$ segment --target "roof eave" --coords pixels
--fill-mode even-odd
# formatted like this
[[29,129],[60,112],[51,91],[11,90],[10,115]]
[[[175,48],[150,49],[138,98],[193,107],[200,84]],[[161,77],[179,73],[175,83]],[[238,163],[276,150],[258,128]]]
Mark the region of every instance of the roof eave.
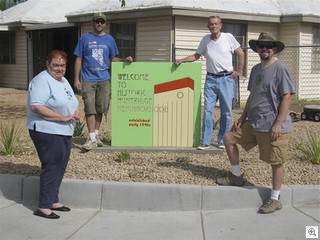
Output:
[[34,22],[30,22],[16,21],[14,22],[0,23],[0,27],[3,28],[7,28],[8,30],[12,30],[27,27],[25,26],[36,25],[42,24],[44,23]]
[[62,22],[58,22],[60,23],[54,23],[42,24],[30,25],[26,26],[26,30],[36,30],[51,29],[58,28],[73,27],[77,25],[76,23]]
[[285,15],[281,16],[281,23],[288,23],[297,22],[302,23],[300,22],[316,23],[320,24],[320,16],[312,15],[311,15],[293,14],[291,15]]
[[26,30],[33,30],[50,29],[57,28],[72,27],[77,25],[77,23],[64,22],[50,23],[31,22],[27,22],[15,21],[17,22],[4,23],[0,23],[0,31],[10,31],[22,29],[22,28]]
[[278,15],[256,14],[239,12],[231,11],[216,11],[200,9],[198,10],[189,9],[185,9],[179,8],[181,9],[175,9],[174,11],[174,15],[200,17],[198,16],[205,17],[209,17],[213,15],[218,15],[223,19],[245,21],[267,22],[271,22],[276,23],[280,22],[280,16]]
[[[214,15],[219,15],[223,19],[238,20],[247,21],[270,22],[280,22],[280,15],[253,14],[240,12],[228,11],[223,11],[219,10],[215,11],[203,9],[187,8],[176,7],[170,6],[163,6],[165,7],[144,8],[123,10],[109,11],[101,11],[106,14],[107,20],[116,20],[131,19],[153,17],[157,17],[172,16],[176,15],[179,16],[208,17]],[[91,21],[92,13],[88,13],[76,15],[75,13],[67,16],[68,22],[84,22]]]
[[0,31],[9,31],[9,30],[8,26],[4,25],[0,25]]

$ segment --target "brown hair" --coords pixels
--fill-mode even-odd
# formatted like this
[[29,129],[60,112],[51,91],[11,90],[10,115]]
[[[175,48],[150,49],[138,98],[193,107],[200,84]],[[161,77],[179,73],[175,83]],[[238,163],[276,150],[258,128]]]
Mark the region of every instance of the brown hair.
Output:
[[67,63],[67,55],[64,51],[58,50],[53,50],[51,51],[50,51],[47,57],[47,62],[50,63],[51,63],[52,59],[56,58],[60,58],[59,57],[66,61]]

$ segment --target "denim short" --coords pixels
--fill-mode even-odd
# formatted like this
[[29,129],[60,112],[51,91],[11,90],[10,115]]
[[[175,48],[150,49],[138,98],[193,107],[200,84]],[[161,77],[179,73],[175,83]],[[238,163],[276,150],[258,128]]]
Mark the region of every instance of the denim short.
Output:
[[248,121],[245,121],[241,127],[235,131],[231,131],[227,133],[229,137],[231,137],[235,142],[243,147],[247,152],[251,149],[256,146],[258,146],[260,155],[260,159],[265,162],[272,165],[282,164],[286,162],[288,157],[288,143],[289,133],[282,133],[278,139],[274,141],[271,140],[271,132],[258,132],[253,129]]
[[81,86],[82,90],[82,98],[84,102],[84,110],[85,114],[95,114],[99,113],[100,114],[107,113],[109,108],[111,96],[111,83],[110,79],[105,81],[95,82],[91,82],[83,81]]

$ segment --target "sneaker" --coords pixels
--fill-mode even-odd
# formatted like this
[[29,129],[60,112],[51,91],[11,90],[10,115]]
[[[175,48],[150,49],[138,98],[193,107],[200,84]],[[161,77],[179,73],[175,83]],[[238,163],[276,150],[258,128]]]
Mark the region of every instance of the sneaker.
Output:
[[221,149],[225,149],[225,148],[224,144],[219,144],[218,143],[217,148]]
[[93,139],[88,138],[85,144],[82,145],[82,148],[88,151],[90,151],[92,149],[97,147],[97,141],[95,140],[91,140]]
[[103,143],[97,135],[96,137],[97,147],[102,147],[103,145]]
[[258,212],[263,214],[272,213],[276,211],[281,209],[282,207],[281,201],[279,200],[269,199],[259,208]]
[[210,145],[206,145],[202,144],[198,146],[197,149],[200,150],[205,150],[210,148]]
[[230,171],[228,175],[228,176],[222,178],[218,178],[216,182],[217,182],[218,185],[233,186],[244,186],[246,181],[245,180],[243,176],[243,175],[238,176],[240,177],[233,175]]

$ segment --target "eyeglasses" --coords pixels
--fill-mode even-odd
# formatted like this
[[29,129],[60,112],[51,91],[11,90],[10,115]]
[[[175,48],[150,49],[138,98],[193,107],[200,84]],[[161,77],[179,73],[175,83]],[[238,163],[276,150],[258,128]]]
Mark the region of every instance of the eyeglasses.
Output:
[[99,24],[105,24],[105,20],[98,20],[100,19],[93,21],[97,24],[101,23]]
[[258,48],[263,49],[263,48],[270,49],[271,49],[275,46],[272,44],[259,43],[258,46]]
[[66,69],[66,65],[64,64],[52,64],[52,67],[56,69],[61,68],[62,69]]

